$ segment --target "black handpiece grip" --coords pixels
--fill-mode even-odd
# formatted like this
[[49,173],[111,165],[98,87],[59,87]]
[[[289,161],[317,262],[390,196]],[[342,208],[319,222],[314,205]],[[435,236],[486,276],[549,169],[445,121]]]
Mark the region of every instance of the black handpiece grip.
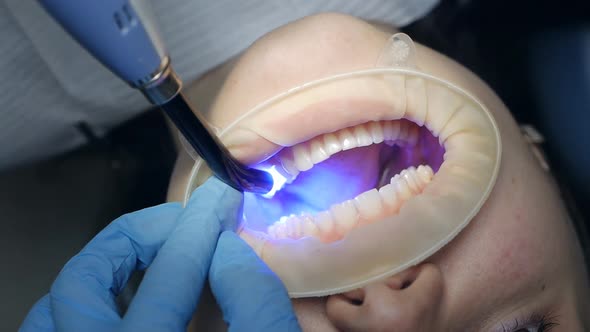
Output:
[[193,112],[182,93],[178,93],[175,97],[160,106],[194,149],[202,158],[217,177],[227,184],[240,191],[245,191],[260,194],[265,194],[271,191],[273,184],[272,176],[268,172],[246,167],[233,158],[227,149],[212,132],[200,114]]

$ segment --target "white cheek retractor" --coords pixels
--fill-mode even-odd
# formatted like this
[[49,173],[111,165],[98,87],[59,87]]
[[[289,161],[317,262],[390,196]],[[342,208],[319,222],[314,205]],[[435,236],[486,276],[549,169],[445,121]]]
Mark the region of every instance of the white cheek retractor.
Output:
[[[437,251],[454,238],[478,212],[492,190],[499,170],[501,151],[499,131],[493,118],[484,105],[466,91],[447,81],[420,71],[414,64],[415,50],[412,40],[406,34],[395,34],[388,42],[378,60],[375,68],[337,75],[307,83],[287,91],[266,101],[240,117],[221,131],[219,138],[231,150],[232,146],[260,142],[261,138],[275,147],[291,147],[312,137],[341,129],[360,119],[386,126],[390,123],[399,122],[412,123],[428,130],[444,148],[442,162],[434,175],[427,167],[412,169],[391,179],[391,184],[371,193],[374,199],[379,199],[380,213],[373,213],[371,218],[362,215],[371,211],[357,205],[354,218],[348,218],[345,226],[332,210],[298,217],[290,221],[294,228],[306,226],[303,238],[287,238],[282,234],[251,230],[246,223],[240,234],[283,281],[292,297],[321,296],[348,291],[387,277],[419,263]],[[357,113],[345,112],[336,114],[331,110],[329,119],[320,113],[314,113],[315,119],[324,119],[324,122],[296,123],[310,118],[298,117],[304,109],[311,109],[320,103],[338,99],[370,101],[380,107]],[[193,190],[210,176],[210,172],[198,158],[192,170],[185,194],[185,203]],[[282,130],[271,123],[291,124],[295,131]],[[336,239],[328,240],[327,231],[341,230]],[[260,153],[259,157],[271,155],[272,151],[255,150],[251,153]],[[398,204],[394,209],[386,204]]]

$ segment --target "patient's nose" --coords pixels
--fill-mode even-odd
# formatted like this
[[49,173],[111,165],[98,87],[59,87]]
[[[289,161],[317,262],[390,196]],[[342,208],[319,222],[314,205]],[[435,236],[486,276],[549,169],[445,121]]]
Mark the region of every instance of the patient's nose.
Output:
[[430,264],[425,264],[408,269],[385,280],[373,283],[361,289],[329,297],[327,303],[327,316],[337,328],[343,331],[432,331],[440,329],[439,315],[443,284],[441,273],[437,266]]

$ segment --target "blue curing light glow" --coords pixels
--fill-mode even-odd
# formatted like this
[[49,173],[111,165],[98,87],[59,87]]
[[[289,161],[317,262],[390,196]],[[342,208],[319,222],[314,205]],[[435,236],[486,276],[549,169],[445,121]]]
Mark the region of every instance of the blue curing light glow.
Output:
[[263,195],[262,196],[262,197],[267,198],[272,198],[275,194],[278,191],[283,187],[287,180],[276,168],[274,164],[268,168],[261,168],[261,170],[263,170],[267,172],[272,175],[273,181],[273,186],[271,190],[267,193]]

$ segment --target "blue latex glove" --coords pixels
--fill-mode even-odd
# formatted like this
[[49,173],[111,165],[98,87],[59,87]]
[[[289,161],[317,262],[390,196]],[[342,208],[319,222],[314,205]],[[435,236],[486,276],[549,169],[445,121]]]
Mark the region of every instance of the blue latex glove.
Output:
[[[211,264],[212,286],[232,329],[257,331],[299,329],[283,285],[246,244],[232,232],[224,232],[218,243],[219,234],[227,230],[234,230],[241,211],[242,195],[213,177],[194,192],[185,210],[178,204],[164,204],[122,216],[105,228],[77,255],[68,262],[57,277],[49,293],[36,303],[25,319],[19,331],[184,331],[194,312]],[[124,287],[133,271],[147,268],[146,274],[123,319],[117,312],[115,297]],[[261,309],[248,318],[253,307]],[[243,309],[245,314],[235,314]]]
[[226,231],[221,233],[209,272],[209,280],[212,291],[224,315],[224,319],[229,326],[229,331],[301,331],[293,311],[290,299],[286,290],[279,278],[261,261],[249,245],[233,232]]

